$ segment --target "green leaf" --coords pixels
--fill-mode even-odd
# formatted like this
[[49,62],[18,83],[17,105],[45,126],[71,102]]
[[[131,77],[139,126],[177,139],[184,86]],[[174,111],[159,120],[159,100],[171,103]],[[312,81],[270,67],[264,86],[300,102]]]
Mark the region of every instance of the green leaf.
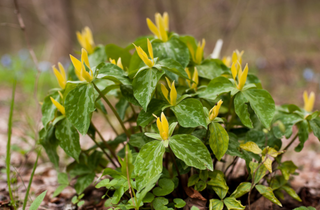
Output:
[[149,103],[152,97],[158,82],[163,74],[164,74],[164,71],[149,68],[140,72],[134,79],[132,84],[134,93],[134,96],[146,112]]
[[93,181],[95,176],[95,173],[92,173],[85,175],[81,177],[77,178],[77,181],[74,187],[77,193],[77,194],[81,194]]
[[[282,138],[282,136],[284,136],[288,139],[292,135],[292,131],[293,125],[294,125],[300,121],[304,120],[303,119],[302,117],[297,114],[293,113],[294,114],[282,113],[275,116],[274,121],[273,131],[274,135],[278,138]],[[281,131],[279,122],[277,121],[280,121],[283,125],[285,130],[284,133]]]
[[199,97],[211,100],[215,100],[218,96],[224,93],[232,92],[237,91],[234,89],[236,89],[233,83],[228,79],[224,77],[221,76],[216,78],[212,79],[205,90],[201,92],[199,92]]
[[216,171],[210,172],[209,177],[212,179],[206,183],[211,186],[212,186],[213,189],[219,197],[221,199],[223,199],[226,195],[228,191],[229,187],[227,185],[224,175],[224,173],[218,170],[214,170]]
[[266,175],[267,169],[263,164],[259,167],[257,171],[256,172],[257,167],[259,166],[259,163],[254,162],[250,162],[249,166],[251,171],[251,175],[253,176],[253,173],[256,171],[255,175],[254,176],[254,184],[256,184]]
[[164,205],[167,205],[169,203],[168,199],[167,199],[163,197],[157,197],[153,200],[152,205],[153,203],[153,208],[156,210],[165,210],[169,209]]
[[256,143],[249,141],[248,142],[241,144],[240,143],[240,148],[241,148],[247,151],[257,154],[261,154],[262,152],[262,151]]
[[101,45],[96,47],[93,53],[88,56],[89,62],[91,67],[97,66],[99,64],[105,61],[106,59],[106,55],[105,51],[104,46]]
[[123,66],[125,67],[129,67],[130,59],[131,59],[131,55],[128,49],[122,48],[114,44],[109,44],[105,46],[105,52],[108,57],[108,58],[115,59],[117,61],[119,57],[121,57],[121,61]]
[[180,63],[184,70],[186,68],[189,62],[189,50],[187,46],[181,41],[175,37],[171,37],[167,42],[158,41],[156,40],[152,42],[154,57],[158,57],[160,61],[166,58],[170,58]]
[[171,179],[163,178],[161,179],[160,179],[158,183],[159,187],[154,188],[153,191],[152,191],[154,195],[158,196],[158,197],[167,195],[171,193],[174,189],[174,184],[172,180]]
[[55,128],[52,126],[48,126],[50,127],[46,130],[45,128],[42,128],[40,132],[39,131],[40,144],[44,147],[47,154],[50,160],[54,165],[57,169],[59,166],[59,157],[57,153],[57,148],[59,144],[59,142],[56,138],[55,133]]
[[233,197],[229,197],[225,199],[224,198],[224,203],[226,206],[228,210],[241,210],[245,209],[245,206],[242,205],[240,201],[237,200]]
[[301,206],[303,207],[299,207],[292,210],[317,210],[315,208],[310,206],[311,207],[307,207]]
[[195,66],[197,69],[200,77],[206,78],[211,80],[219,76],[224,73],[224,71],[220,65],[219,60],[215,59],[207,59],[202,62],[201,65],[197,65]]
[[79,156],[81,152],[79,133],[69,121],[68,119],[64,119],[63,121],[56,126],[55,134],[57,138],[60,142],[59,143],[60,147],[66,152],[66,154],[73,158],[78,162],[79,160]]
[[238,198],[249,192],[251,187],[251,183],[247,182],[242,182],[231,195],[230,197]]
[[316,118],[314,119],[309,121],[310,126],[315,136],[320,140],[320,118]]
[[305,120],[301,121],[301,122],[297,124],[298,130],[299,128],[298,135],[300,143],[299,144],[295,149],[296,152],[300,152],[303,148],[304,147],[304,143],[305,143],[309,136],[309,131],[308,122]]
[[155,197],[152,193],[148,192],[145,196],[142,201],[144,203],[151,203],[154,199]]
[[219,123],[211,122],[209,126],[210,135],[209,142],[210,147],[217,159],[220,161],[228,149],[229,139],[228,133],[226,131]]
[[124,98],[120,98],[116,105],[115,106],[116,109],[122,121],[123,119],[124,121],[126,111],[129,106],[129,105],[128,101]]
[[158,116],[159,116],[163,107],[167,105],[163,100],[161,100],[153,98],[149,104],[148,107],[147,111],[143,110],[139,113],[137,121],[138,125],[144,127],[146,126],[154,120],[155,120],[155,117],[152,115],[154,114]]
[[186,203],[183,199],[177,198],[173,199],[173,200],[175,204],[175,207],[178,208],[183,208],[186,204]]
[[92,113],[95,109],[95,101],[94,90],[92,84],[88,83],[89,84],[81,84],[71,91],[70,91],[65,100],[65,103],[66,115],[68,119],[81,134],[84,135],[86,134],[90,125],[91,117]]
[[189,177],[187,186],[189,187],[195,185],[199,180],[200,179],[199,174],[195,174],[193,175],[190,177]]
[[129,146],[127,143],[125,147],[125,152],[126,154],[124,160],[123,158],[123,162],[120,158],[118,158],[121,165],[121,171],[124,176],[127,177],[127,167],[128,169],[128,173],[130,177],[134,169],[132,154],[131,149],[130,151]]
[[146,185],[146,187],[140,191],[138,191],[138,193],[136,195],[138,199],[138,201],[136,202],[140,203],[146,196],[149,191],[154,187],[156,183],[159,179],[161,175],[160,173],[159,175],[158,175],[154,177],[150,180],[149,181]]
[[97,68],[98,70],[98,74],[97,78],[100,79],[107,79],[112,81],[116,83],[121,83],[124,85],[131,85],[131,83],[127,77],[126,72],[116,65],[111,63],[102,63],[104,64],[100,64]]
[[284,161],[286,162],[282,162],[280,166],[277,167],[280,169],[285,180],[289,180],[291,174],[293,174],[298,167],[291,161]]
[[217,199],[210,199],[209,210],[222,210],[224,206],[223,202],[221,200]]
[[55,106],[52,102],[50,98],[51,97],[57,101],[59,101],[60,97],[61,96],[57,93],[59,92],[55,92],[55,93],[50,95],[45,98],[43,103],[41,107],[42,115],[41,121],[42,121],[44,127],[46,127],[49,122],[54,119],[57,108]]
[[291,197],[300,202],[302,202],[302,201],[301,199],[291,187],[287,185],[285,185],[280,188],[282,189],[288,193]]
[[242,92],[238,92],[240,93],[237,93],[234,99],[234,108],[236,113],[240,119],[243,124],[244,125],[250,128],[253,128],[252,122],[250,118],[250,115],[248,111],[248,104],[247,106],[248,101],[245,97],[243,93]]
[[162,67],[171,72],[174,73],[179,76],[186,79],[189,79],[187,74],[183,67],[182,67],[180,63],[175,60],[174,60],[171,58],[165,58],[167,59],[159,60],[157,63],[161,65]]
[[58,183],[60,184],[64,184],[68,185],[69,184],[68,175],[65,173],[58,173]]
[[137,189],[140,190],[145,187],[148,182],[154,177],[161,173],[162,171],[162,167],[163,157],[165,150],[165,148],[162,142],[163,141],[159,141],[155,140],[148,143],[143,146],[140,151],[137,157],[136,158],[134,171],[136,176],[137,185]]
[[208,169],[212,171],[213,169],[213,163],[209,152],[205,145],[201,142],[201,140],[191,135],[186,134],[183,134],[179,135],[175,135],[169,138],[169,145],[172,150],[177,157],[186,163],[186,165],[194,167],[198,169],[204,170],[208,168]]
[[249,102],[251,107],[257,115],[262,124],[267,128],[270,128],[270,125],[273,119],[275,112],[275,104],[273,99],[269,93],[265,90],[257,89],[249,89],[242,92],[244,96]]
[[30,210],[37,210],[42,202],[47,192],[47,190],[43,192],[39,195],[37,197],[32,203],[29,209]]
[[126,100],[133,104],[133,105],[140,106],[138,101],[134,98],[132,86],[126,85],[120,85],[120,89],[123,96]]
[[147,143],[151,141],[153,141],[153,139],[149,138],[142,133],[139,133],[131,135],[129,142],[130,145],[134,147],[136,147],[140,149],[142,147]]
[[177,105],[171,108],[177,118],[180,125],[184,127],[191,127],[204,126],[206,129],[207,125],[206,122],[206,118],[203,111],[203,107],[201,103],[201,102],[196,99],[189,98],[184,100]]
[[259,193],[272,202],[282,207],[282,205],[279,200],[275,197],[273,192],[271,188],[263,185],[256,185],[255,188],[257,189]]
[[195,206],[192,206],[190,210],[199,210],[199,208]]
[[64,185],[59,185],[54,192],[52,196],[55,197],[59,195],[68,185],[66,184],[62,184]]

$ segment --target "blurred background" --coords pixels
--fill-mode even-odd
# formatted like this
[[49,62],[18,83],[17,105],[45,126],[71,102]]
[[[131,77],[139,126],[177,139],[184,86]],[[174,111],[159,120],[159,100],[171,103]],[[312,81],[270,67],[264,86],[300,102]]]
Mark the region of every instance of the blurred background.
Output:
[[[132,1],[124,0],[56,0],[52,1],[36,0],[19,0],[21,14],[26,26],[26,33],[39,61],[40,74],[38,97],[39,101],[43,100],[43,95],[51,88],[57,85],[51,69],[51,66],[59,61],[67,65],[69,61],[68,55],[80,50],[80,46],[77,42],[75,32],[81,30],[84,26],[88,26],[92,29],[96,45],[114,43],[123,47],[131,43],[137,36],[150,34],[146,24],[147,17],[153,20],[156,12],[168,11],[170,19],[170,30],[182,34],[189,34],[194,36],[199,40],[206,39],[205,55],[209,56],[218,38],[224,40],[221,56],[230,56],[234,49],[245,50],[243,61],[249,63],[249,72],[258,74],[264,88],[270,91],[277,104],[292,103],[303,105],[302,94],[304,90],[314,91],[319,99],[320,47],[320,0],[214,0],[136,0]],[[20,29],[12,0],[0,0],[0,56],[1,60],[0,69],[1,92],[11,89],[11,79],[13,74],[17,75],[19,89],[21,93],[32,93],[36,74],[35,67],[29,55],[24,35]],[[316,108],[320,104],[316,103]]]

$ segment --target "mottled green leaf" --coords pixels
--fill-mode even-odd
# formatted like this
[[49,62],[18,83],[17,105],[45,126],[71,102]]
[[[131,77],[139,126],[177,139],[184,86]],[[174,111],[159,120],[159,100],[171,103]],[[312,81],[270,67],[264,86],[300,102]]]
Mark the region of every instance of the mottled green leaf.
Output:
[[226,206],[228,210],[241,210],[245,209],[245,206],[242,205],[240,201],[237,200],[233,197],[229,197],[225,199],[224,198],[224,203]]
[[270,125],[273,119],[275,112],[275,104],[273,99],[269,93],[265,90],[257,89],[249,89],[242,92],[244,96],[249,102],[251,107],[257,115],[262,124],[267,128],[270,128]]
[[59,143],[60,146],[66,153],[77,161],[79,161],[79,156],[81,152],[79,133],[69,121],[68,119],[64,119],[63,121],[56,126],[55,134],[57,138],[60,142]]
[[[250,162],[249,166],[251,171],[251,174],[252,176],[255,171],[254,178],[254,183],[256,184],[266,175],[267,169],[263,164],[258,168],[259,164],[259,163],[254,162]],[[258,170],[255,169],[259,168],[258,169]]]
[[162,167],[163,157],[165,150],[165,148],[162,142],[162,141],[155,140],[148,143],[143,146],[140,151],[136,159],[134,166],[135,166],[134,170],[136,177],[137,185],[137,189],[140,190],[145,187],[148,182],[154,177],[161,173],[162,171]]
[[75,88],[71,91],[70,91],[65,100],[65,103],[66,115],[68,119],[81,134],[84,135],[86,134],[90,125],[91,117],[92,113],[95,109],[95,101],[94,90],[92,84],[88,83],[89,84],[80,84]]
[[146,126],[154,120],[155,120],[155,117],[152,115],[154,114],[158,116],[160,115],[162,108],[166,105],[168,105],[162,100],[161,100],[153,98],[150,102],[148,106],[148,107],[147,111],[143,110],[139,113],[137,121],[138,125],[144,127]]
[[300,152],[303,148],[304,147],[304,143],[305,143],[309,136],[309,129],[308,122],[305,120],[301,121],[301,122],[297,124],[299,130],[298,131],[298,137],[300,142],[298,146],[296,146],[295,150],[296,152]]
[[129,105],[128,101],[124,98],[120,98],[118,102],[117,102],[115,106],[116,110],[119,115],[122,121],[123,119],[124,121],[126,111],[129,106]]
[[164,68],[171,72],[176,74],[181,77],[187,79],[189,79],[187,74],[183,67],[182,67],[180,63],[175,60],[174,60],[171,58],[165,58],[167,59],[159,60],[157,63],[161,65]]
[[213,189],[219,197],[221,199],[223,199],[226,195],[228,191],[229,187],[227,185],[224,174],[222,171],[216,170],[212,172],[210,172],[209,177],[212,179],[206,183],[211,186],[212,186]]
[[207,125],[206,122],[206,118],[203,111],[203,107],[201,103],[201,102],[196,99],[192,99],[190,98],[184,100],[177,105],[171,108],[177,118],[180,125],[184,127],[191,127],[204,126],[206,129]]
[[43,103],[41,107],[42,115],[41,121],[42,121],[44,127],[46,127],[49,122],[54,119],[57,108],[55,106],[52,102],[50,98],[51,97],[57,101],[59,101],[60,97],[61,96],[57,93],[59,92],[56,92],[50,95],[45,98]]
[[212,171],[213,169],[213,163],[209,152],[205,145],[201,142],[201,140],[191,135],[186,134],[182,134],[180,135],[175,135],[169,138],[169,145],[172,150],[177,157],[182,160],[186,163],[186,165],[194,167],[198,169],[204,170],[208,168],[208,169]]
[[[282,136],[284,136],[288,139],[292,134],[292,130],[293,126],[294,125],[300,121],[304,120],[303,119],[302,117],[297,114],[293,113],[294,114],[282,113],[275,116],[274,121],[273,131],[274,135],[278,138],[282,138]],[[279,120],[281,122],[284,127],[285,131],[283,132],[281,132]]]
[[140,106],[138,101],[134,98],[133,91],[133,90],[132,86],[126,85],[120,85],[120,89],[122,94],[125,99],[134,105],[139,106]]
[[156,40],[152,42],[154,57],[158,57],[160,61],[166,58],[170,58],[180,63],[184,70],[184,68],[188,66],[189,60],[189,50],[187,46],[184,43],[178,39],[174,37],[172,37],[166,42],[158,41]]
[[140,72],[134,79],[132,84],[134,93],[134,96],[146,112],[149,103],[152,97],[158,82],[163,74],[164,74],[164,71],[155,69],[150,69],[150,68]]
[[297,194],[290,186],[286,185],[282,186],[281,189],[282,189],[288,193],[291,197],[300,202],[302,202],[301,198],[297,195]]
[[154,140],[146,136],[142,133],[139,133],[131,135],[129,142],[130,145],[134,147],[136,147],[140,149],[142,147],[147,143],[151,141],[152,141]]
[[282,207],[282,205],[279,200],[275,197],[273,192],[271,188],[263,185],[256,185],[255,188],[257,189],[259,193],[272,202]]
[[241,92],[240,92],[236,94],[234,100],[234,108],[236,113],[240,119],[242,123],[246,126],[250,128],[253,128],[252,122],[250,118],[250,115],[248,111],[248,104],[247,106],[248,101],[245,97],[243,93]]
[[47,130],[44,128],[43,127],[39,133],[40,143],[44,148],[50,160],[54,165],[57,169],[59,166],[59,157],[57,153],[57,148],[59,144],[59,142],[56,138],[55,133],[55,129],[53,126],[49,126],[49,127]]
[[282,162],[278,167],[281,171],[283,176],[285,179],[285,180],[289,180],[291,174],[293,174],[298,167],[291,161],[284,161],[286,162]]
[[189,177],[187,186],[189,187],[195,185],[199,180],[200,179],[199,174],[195,174],[193,175],[190,177]]
[[317,210],[315,208],[310,206],[311,207],[307,207],[304,206],[300,207],[293,209],[294,210]]
[[154,188],[152,192],[153,192],[153,194],[160,197],[160,196],[164,196],[170,194],[174,189],[174,184],[172,180],[171,179],[163,178],[158,181],[158,183],[159,187]]
[[209,126],[210,135],[209,142],[210,147],[218,160],[221,161],[219,160],[223,157],[227,150],[228,149],[229,139],[228,133],[226,131],[219,123],[211,122]]
[[223,202],[221,200],[217,199],[210,199],[209,210],[222,210],[224,206]]
[[197,68],[200,77],[201,77],[212,80],[213,79],[219,76],[224,73],[224,71],[221,66],[217,59],[208,59],[204,61],[199,65],[194,66]]
[[97,67],[99,71],[99,73],[97,77],[99,79],[107,79],[112,81],[116,83],[121,83],[124,85],[131,85],[131,83],[127,77],[126,74],[126,72],[116,65],[111,63],[104,63],[102,64],[101,64]]
[[309,121],[310,126],[315,136],[320,140],[320,118],[316,118],[314,119]]
[[242,182],[231,195],[230,197],[238,198],[249,192],[251,187],[251,183],[249,182]]
[[205,90],[199,93],[199,97],[211,100],[214,100],[221,94],[235,91],[236,88],[234,84],[228,79],[224,77],[221,76],[216,78],[212,79]]
[[105,61],[106,59],[106,55],[105,50],[103,45],[100,45],[95,48],[93,53],[88,56],[89,62],[91,67],[97,66],[99,64]]
[[256,143],[249,141],[248,142],[241,144],[240,143],[240,148],[245,149],[243,150],[249,151],[256,154],[261,154],[262,152],[262,151]]
[[95,176],[95,173],[92,173],[85,175],[81,177],[77,178],[77,181],[74,187],[77,193],[77,194],[81,194],[93,181]]

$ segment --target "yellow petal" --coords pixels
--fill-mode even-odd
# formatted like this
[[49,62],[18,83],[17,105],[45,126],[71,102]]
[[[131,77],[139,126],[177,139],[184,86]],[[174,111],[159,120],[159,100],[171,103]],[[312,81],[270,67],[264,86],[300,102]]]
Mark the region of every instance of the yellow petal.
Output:
[[121,57],[119,57],[117,61],[117,66],[121,68],[122,70],[123,68],[123,66],[121,61]]
[[84,79],[88,82],[91,82],[93,78],[93,76],[84,69],[83,70],[82,75]]
[[170,103],[168,96],[169,92],[166,87],[162,84],[161,85],[161,89],[162,93],[168,102]]
[[238,56],[236,51],[234,51],[232,57],[232,63],[236,63],[238,60]]
[[177,92],[175,87],[175,83],[174,80],[171,86],[170,97],[170,104],[174,106],[175,104],[176,106]]
[[162,20],[160,13],[156,13],[155,16],[156,27],[158,28],[160,37],[158,38],[161,38],[160,29],[159,31],[160,26],[161,18]]
[[304,93],[304,104],[305,102],[304,108],[307,112],[311,112],[313,109],[315,100],[315,96],[314,92],[311,92],[309,96],[308,98],[308,96],[306,90]]
[[63,99],[63,96],[61,92],[59,90],[58,92],[59,94],[62,99]]
[[80,81],[84,81],[84,78],[82,76],[82,65],[80,61],[76,58],[74,56],[70,55],[71,62],[72,62],[75,69],[75,72],[77,76]]
[[81,63],[85,63],[85,64],[89,69],[90,67],[88,58],[88,54],[87,51],[83,48],[82,47],[81,54]]
[[63,76],[64,80],[66,81],[67,80],[65,70],[63,66],[60,62],[58,62],[58,66],[62,76]]
[[91,29],[90,28],[86,26],[84,29],[86,38],[87,38],[90,44],[90,45],[94,45],[94,42]]
[[195,52],[193,47],[191,43],[189,42],[187,42],[187,46],[190,52],[192,60],[195,62]]
[[220,99],[217,104],[218,105],[216,105],[210,110],[209,115],[209,119],[212,121],[218,116],[220,108],[223,102],[221,99]]
[[169,125],[167,120],[163,112],[161,114],[161,121],[163,132],[163,140],[167,140],[168,138],[169,129]]
[[203,56],[203,51],[205,44],[205,39],[202,40],[202,44],[201,46],[199,41],[198,46],[196,52],[196,57],[195,59],[197,64],[201,64]]
[[163,136],[161,135],[163,132],[162,123],[161,125],[160,117],[157,117],[157,121],[155,122],[157,122],[157,126],[161,137]]
[[110,63],[114,64],[115,66],[116,64],[116,63],[114,59],[109,58]]
[[238,67],[237,62],[233,62],[235,63],[232,63],[231,69],[232,75],[234,80],[236,80],[236,77],[238,72],[237,65]]
[[140,46],[138,47],[135,45],[134,45],[139,56],[145,64],[151,68],[152,66],[153,68],[153,64],[151,60],[150,61],[147,55],[142,49]]
[[166,79],[167,84],[170,89],[171,89],[171,85],[170,81],[166,76],[165,80]]
[[[248,64],[246,64],[245,68],[241,74],[239,72],[239,78],[240,76],[239,80],[238,89],[241,90],[242,90],[242,89],[244,86],[247,78],[248,70]],[[240,69],[241,71],[241,68]]]
[[149,29],[156,37],[160,39],[160,34],[158,29],[154,24],[148,17],[147,20],[147,24]]
[[149,40],[148,38],[147,41],[149,55],[151,58],[153,63],[154,58],[153,55],[153,49],[150,41]]
[[188,68],[185,68],[186,74],[187,72],[188,77],[190,80],[188,80],[187,81],[189,87],[191,87],[191,81],[190,83],[191,77],[191,76],[190,72]]
[[159,13],[160,18],[159,19],[159,26],[158,26],[161,38],[161,40],[165,42],[169,40],[168,39],[167,33],[165,29],[165,24],[163,19],[162,19],[160,14]]
[[169,17],[167,12],[164,12],[163,17],[165,29],[167,31],[169,31]]
[[78,41],[81,46],[81,47],[85,47],[85,41],[80,32],[76,32],[77,37]]
[[198,74],[198,72],[196,68],[195,67],[192,80],[194,81],[194,82],[191,87],[192,89],[196,89],[197,86],[199,81]]
[[230,57],[226,57],[224,56],[222,60],[223,63],[228,67],[230,67],[231,62],[231,58]]
[[50,98],[52,102],[60,112],[64,115],[65,115],[65,108],[58,102],[51,97]]
[[61,74],[56,68],[57,67],[53,66],[52,65],[53,71],[57,79],[59,85],[63,90],[65,87],[65,80]]

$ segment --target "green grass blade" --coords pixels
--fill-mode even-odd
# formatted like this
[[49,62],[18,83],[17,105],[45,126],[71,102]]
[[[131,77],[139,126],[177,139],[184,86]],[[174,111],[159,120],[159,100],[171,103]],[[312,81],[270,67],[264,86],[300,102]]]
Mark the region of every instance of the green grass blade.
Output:
[[12,118],[13,114],[15,93],[16,85],[16,81],[15,78],[13,84],[12,97],[10,109],[10,112],[8,122],[8,139],[7,143],[6,160],[6,168],[7,180],[8,188],[10,199],[14,208],[15,210],[16,208],[16,207],[14,203],[14,200],[11,187],[10,171],[10,167],[11,149],[11,143],[12,125]]

